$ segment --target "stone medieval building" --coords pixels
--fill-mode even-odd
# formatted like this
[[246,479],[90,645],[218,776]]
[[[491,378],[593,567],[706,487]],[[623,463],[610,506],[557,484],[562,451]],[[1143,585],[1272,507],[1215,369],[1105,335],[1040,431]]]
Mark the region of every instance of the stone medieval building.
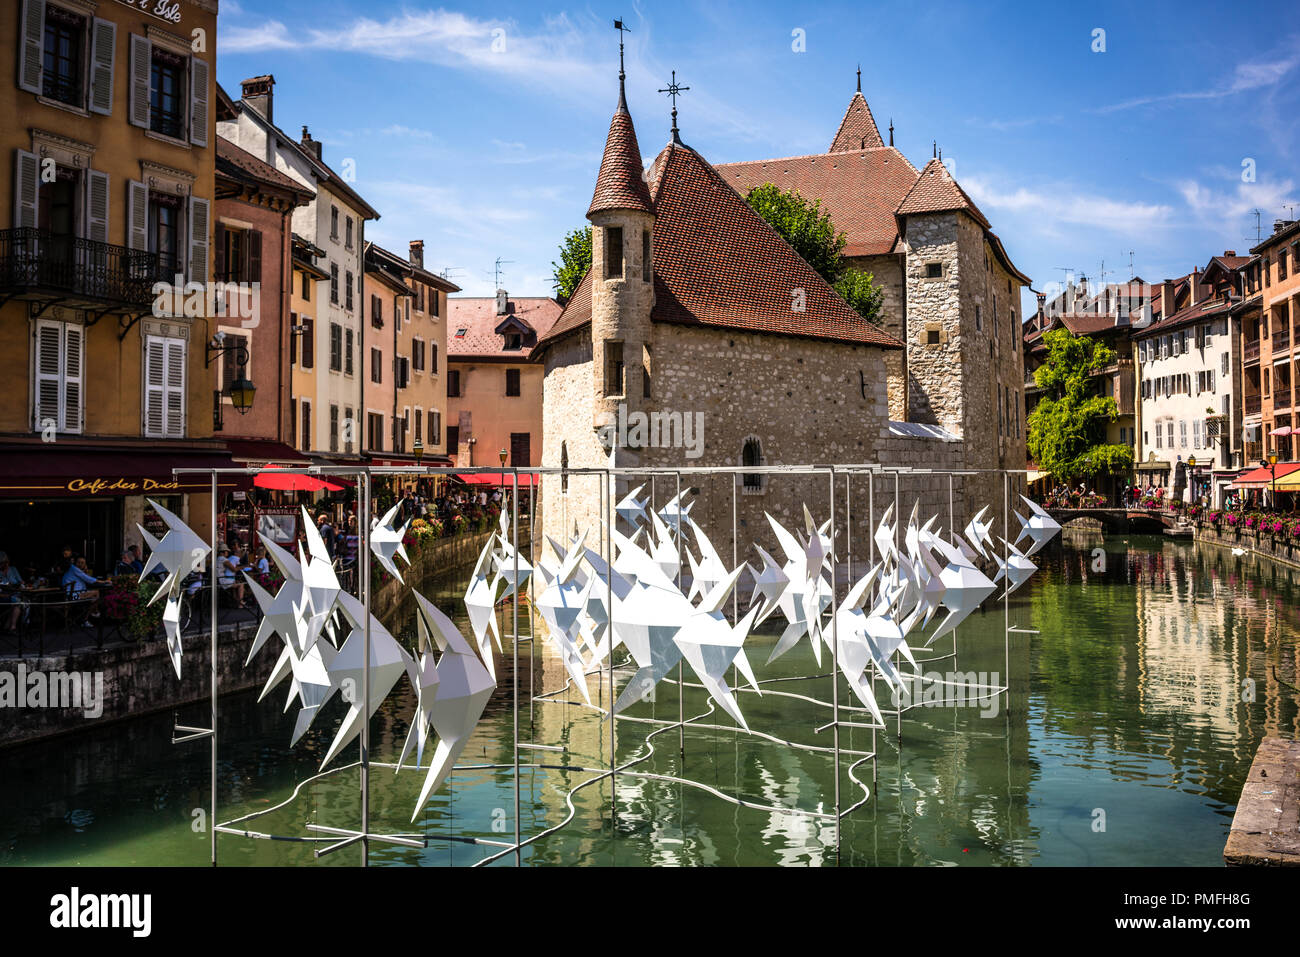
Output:
[[[544,364],[544,466],[574,469],[614,465],[631,468],[874,463],[889,467],[970,471],[953,479],[956,519],[963,525],[973,509],[989,502],[1000,512],[1005,480],[995,470],[1025,468],[1020,289],[1031,281],[1016,269],[983,214],[936,157],[919,171],[891,144],[885,146],[861,90],[854,95],[827,154],[714,166],[682,141],[675,124],[670,140],[646,171],[620,83],[620,93],[587,217],[592,225],[593,264],[558,320],[533,351]],[[872,271],[884,294],[881,324],[865,321],[744,201],[748,191],[767,182],[818,201],[848,238],[844,253],[851,264]],[[736,479],[686,473],[681,487],[700,489],[696,516],[726,557],[733,509],[733,481],[740,551],[767,532],[763,511],[801,528],[805,501],[820,521],[829,513],[829,479],[754,473]],[[542,504],[546,532],[567,535],[598,520],[600,480],[589,474],[544,481]],[[914,493],[948,525],[949,478],[911,475],[900,487],[908,510]],[[855,523],[866,520],[867,478],[852,479]],[[894,493],[894,479],[875,479],[876,516]],[[677,491],[673,477],[658,476],[654,491],[657,506]],[[615,496],[639,483],[620,480]]]

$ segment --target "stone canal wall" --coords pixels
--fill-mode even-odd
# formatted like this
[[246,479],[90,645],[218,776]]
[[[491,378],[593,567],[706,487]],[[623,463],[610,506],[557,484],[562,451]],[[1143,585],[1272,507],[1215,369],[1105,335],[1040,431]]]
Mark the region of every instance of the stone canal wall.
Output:
[[1206,524],[1202,524],[1195,527],[1195,541],[1219,546],[1228,549],[1239,548],[1291,567],[1300,569],[1300,540],[1287,540],[1269,533],[1260,533],[1252,530],[1240,529],[1231,531]]

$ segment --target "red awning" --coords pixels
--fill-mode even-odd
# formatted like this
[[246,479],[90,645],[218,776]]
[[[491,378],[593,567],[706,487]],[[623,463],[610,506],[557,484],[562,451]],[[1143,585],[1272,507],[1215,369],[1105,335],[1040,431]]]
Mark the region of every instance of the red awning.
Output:
[[[225,451],[175,450],[129,446],[91,447],[66,444],[35,445],[14,443],[0,446],[0,498],[98,497],[200,493],[210,490],[210,478],[200,475],[173,476],[172,468],[228,468],[237,467]],[[240,486],[235,476],[218,475],[218,489],[225,492]]]
[[275,464],[269,464],[266,469],[254,477],[254,486],[271,490],[315,492],[320,491],[342,491],[342,486],[310,475],[295,473],[278,473],[274,470],[284,468]]
[[257,463],[278,463],[290,465],[302,465],[311,464],[311,458],[283,443],[269,440],[227,439],[225,444],[233,459],[240,462]]
[[[468,484],[480,484],[496,486],[503,486],[508,489],[514,487],[514,473],[508,472],[492,472],[490,473],[458,473],[454,477]],[[518,486],[522,488],[537,485],[542,477],[535,473],[518,473]]]
[[1238,475],[1230,486],[1235,489],[1252,489],[1268,487],[1275,478],[1280,478],[1300,469],[1300,461],[1290,463],[1278,463],[1275,468],[1265,466],[1246,471]]

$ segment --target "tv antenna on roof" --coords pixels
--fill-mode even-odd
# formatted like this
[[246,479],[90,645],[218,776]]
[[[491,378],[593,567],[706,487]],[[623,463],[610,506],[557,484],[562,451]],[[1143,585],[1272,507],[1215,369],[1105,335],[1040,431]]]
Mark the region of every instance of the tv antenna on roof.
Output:
[[452,273],[463,273],[464,271],[462,267],[444,267],[444,269],[439,273],[440,277],[447,280],[452,280]]
[[1134,251],[1129,249],[1130,271],[1130,281],[1135,277],[1134,262]]
[[504,260],[499,257],[495,261],[494,280],[496,290],[501,288],[502,265],[515,263],[515,261]]
[[[1262,242],[1261,210],[1257,209],[1250,210],[1255,217],[1256,236],[1253,241],[1257,244]],[[1245,237],[1246,241],[1251,241],[1250,237]]]
[[1283,204],[1281,208],[1288,210],[1288,221],[1294,221],[1295,217],[1294,214],[1295,204]]

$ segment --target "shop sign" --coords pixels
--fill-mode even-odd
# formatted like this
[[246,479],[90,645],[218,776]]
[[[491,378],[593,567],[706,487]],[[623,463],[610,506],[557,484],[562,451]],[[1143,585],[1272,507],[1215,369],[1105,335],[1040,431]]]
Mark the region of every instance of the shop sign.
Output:
[[119,2],[169,23],[178,24],[181,20],[180,0],[117,0]]
[[71,480],[66,485],[66,490],[73,493],[95,495],[103,493],[124,492],[129,493],[163,491],[178,491],[181,484],[176,480],[166,481],[144,478],[139,480],[98,478],[84,479],[80,478]]

